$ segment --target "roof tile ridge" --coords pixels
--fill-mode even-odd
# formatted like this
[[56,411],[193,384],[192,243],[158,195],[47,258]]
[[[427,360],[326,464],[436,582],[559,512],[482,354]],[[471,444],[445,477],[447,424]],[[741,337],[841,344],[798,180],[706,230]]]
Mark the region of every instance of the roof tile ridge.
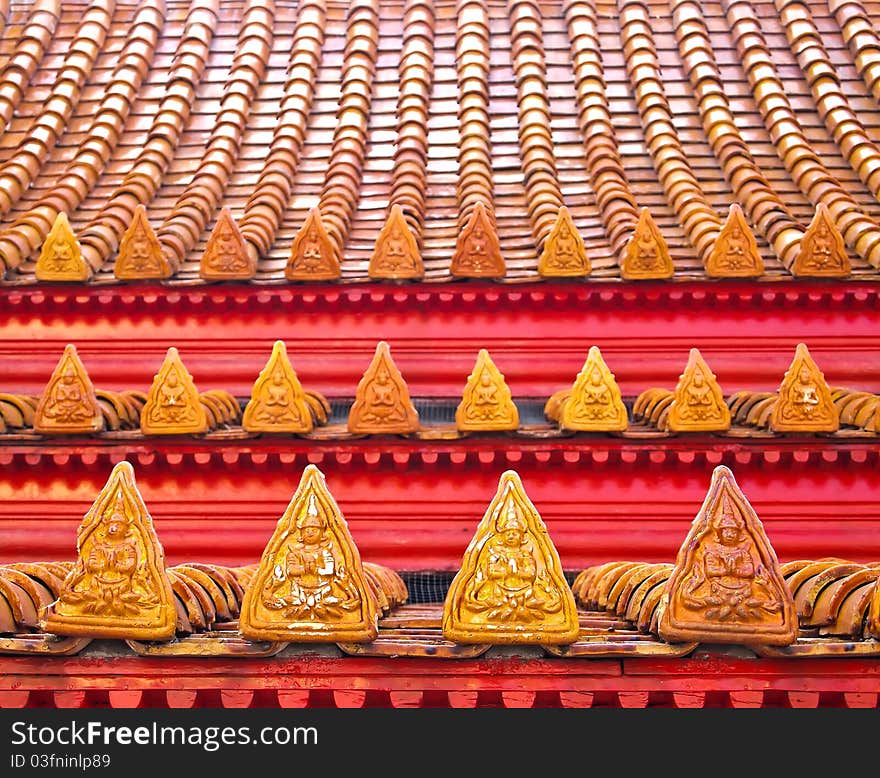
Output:
[[458,205],[457,234],[462,232],[478,204],[486,206],[488,218],[494,223],[494,190],[491,153],[489,105],[490,35],[488,6],[486,0],[457,0],[456,61],[459,100],[458,113],[459,124],[457,201]]
[[19,35],[15,50],[0,71],[0,131],[5,132],[33,76],[43,59],[56,29],[61,13],[61,0],[35,0],[27,22]]
[[[145,145],[119,185],[109,196],[100,210],[79,233],[83,256],[92,267],[100,267],[118,248],[122,236],[139,204],[146,206],[151,202],[171,161],[182,131],[189,119],[190,112],[209,52],[219,12],[219,0],[193,0],[173,60],[174,64],[167,80],[166,92],[154,116]],[[108,214],[118,214],[108,220]]]
[[619,264],[623,262],[629,240],[639,220],[639,211],[623,165],[617,142],[610,109],[605,91],[604,72],[597,27],[597,15],[594,0],[567,0],[565,10],[577,96],[578,120],[584,142],[587,169],[596,198],[604,229]]
[[513,67],[517,90],[518,114],[518,133],[528,212],[534,242],[539,255],[556,222],[560,208],[564,203],[557,172],[550,120],[551,112],[547,87],[547,74],[542,32],[543,20],[541,10],[536,0],[509,0]]
[[829,8],[840,28],[843,39],[854,59],[856,68],[879,104],[880,102],[880,57],[876,56],[880,48],[880,37],[866,8],[860,0],[828,0]]
[[[0,244],[8,261],[16,265],[29,259],[46,238],[58,214],[63,211],[68,216],[75,212],[89,192],[93,189],[118,142],[130,111],[131,105],[149,68],[164,20],[164,1],[143,0],[129,30],[125,45],[117,60],[109,82],[85,138],[53,187],[7,229],[0,231]],[[19,233],[20,240],[11,239],[12,233]],[[101,264],[94,264],[91,269],[97,270]]]
[[318,206],[330,239],[334,245],[337,257],[341,260],[360,193],[373,88],[375,65],[377,60],[379,7],[378,0],[352,0],[348,9],[345,51],[343,57],[340,98],[335,129],[323,187]]
[[33,182],[63,132],[79,101],[83,87],[103,46],[112,23],[115,0],[93,3],[85,12],[53,85],[51,95],[29,129],[27,135],[11,158],[0,166],[0,218],[8,212]]
[[326,16],[326,3],[322,0],[304,0],[299,5],[284,91],[272,140],[262,169],[238,223],[252,259],[268,253],[273,244],[289,202],[315,93],[317,74],[322,59]]
[[[248,0],[240,26],[240,31],[230,70],[224,88],[223,97],[205,152],[191,180],[172,207],[170,212],[157,232],[157,237],[167,258],[175,269],[179,267],[214,217],[236,162],[252,104],[265,73],[274,38],[273,24],[276,4],[271,0]],[[259,39],[258,53],[252,52],[250,41],[255,38]],[[208,184],[210,178],[216,183]]]
[[397,143],[394,156],[389,207],[398,204],[402,209],[406,220],[420,247],[425,223],[426,209],[428,143],[428,124],[432,84],[434,76],[434,27],[436,19],[433,0],[405,0],[402,49],[399,67],[400,88],[396,112]]
[[[783,201],[775,191],[754,159],[748,145],[737,127],[716,61],[700,4],[694,0],[671,0],[677,38],[685,70],[697,99],[701,120],[713,152],[718,160],[738,202],[742,204],[751,222],[757,226],[786,268],[793,266],[800,249],[800,242],[804,232]],[[685,52],[685,37],[699,38],[699,47],[706,52],[698,67]],[[687,37],[682,23],[686,18],[690,22]]]
[[667,99],[648,11],[639,0],[618,0],[618,8],[621,18],[620,34],[625,54],[626,68],[635,97],[647,145],[667,199],[680,221],[688,238],[705,267],[721,229],[721,220],[709,202],[685,154],[679,134],[672,120],[672,111]]
[[780,159],[799,188],[815,206],[825,203],[848,245],[861,257],[875,267],[880,266],[880,231],[874,221],[866,215],[859,204],[825,166],[807,138],[793,108],[771,57],[757,16],[751,4],[742,0],[722,0],[722,4],[745,71],[760,112]]
[[849,99],[841,87],[839,77],[822,41],[822,36],[815,24],[809,6],[797,0],[775,0],[775,4],[791,48],[805,77],[819,114],[833,139],[854,171],[880,202],[880,147],[871,139],[850,103]]

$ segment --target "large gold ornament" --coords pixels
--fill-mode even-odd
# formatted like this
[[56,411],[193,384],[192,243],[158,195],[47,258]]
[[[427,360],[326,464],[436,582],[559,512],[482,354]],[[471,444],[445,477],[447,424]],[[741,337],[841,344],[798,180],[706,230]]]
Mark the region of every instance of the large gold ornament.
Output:
[[148,393],[147,400],[141,412],[141,430],[145,435],[160,434],[196,434],[206,432],[208,428],[207,416],[199,398],[199,393],[191,376],[182,362],[176,348],[170,347]]
[[719,233],[705,265],[706,273],[711,277],[758,277],[764,274],[764,267],[754,235],[739,204],[735,203],[730,206],[728,218]]
[[770,429],[777,432],[833,432],[839,430],[839,412],[832,399],[830,390],[821,371],[811,357],[805,343],[799,343],[796,348],[795,356],[781,383],[776,401],[770,419]]
[[648,208],[642,208],[636,228],[627,245],[626,252],[621,268],[621,276],[627,280],[669,279],[674,273],[674,268],[667,245]]
[[255,382],[250,400],[245,408],[241,426],[248,432],[270,432],[307,433],[313,429],[313,420],[311,411],[302,386],[288,358],[284,342],[279,340],[274,343],[271,356]]
[[582,277],[590,274],[591,267],[582,238],[575,225],[568,209],[563,205],[559,210],[557,219],[544,244],[538,264],[538,272],[543,277]]
[[291,251],[285,273],[286,279],[297,281],[315,281],[338,280],[341,276],[341,269],[334,245],[324,227],[319,209],[315,206],[309,213],[302,227],[295,237],[291,247]]
[[157,236],[149,223],[144,205],[140,203],[136,208],[132,221],[122,237],[114,268],[115,278],[122,280],[163,279],[172,277],[173,269],[163,254]]
[[846,277],[851,273],[851,267],[844,240],[825,203],[820,203],[816,210],[814,217],[801,240],[799,253],[791,269],[792,273],[797,276],[820,277]]
[[472,372],[469,377],[455,415],[456,428],[461,431],[501,431],[516,430],[519,425],[519,414],[503,376],[493,362],[486,349],[481,349]]
[[614,377],[603,358],[597,346],[591,346],[586,360],[571,389],[570,396],[563,402],[560,419],[560,428],[578,431],[621,431],[626,429],[628,425],[627,411]]
[[419,430],[419,416],[410,398],[405,380],[393,361],[388,344],[382,340],[377,346],[373,360],[357,386],[355,400],[349,412],[347,427],[349,432],[357,434],[406,434]]
[[176,613],[173,591],[165,570],[164,553],[153,527],[151,516],[135,484],[133,469],[127,461],[115,466],[105,486],[84,518],[77,535],[78,559],[66,579],[58,599],[47,608],[41,627],[47,632],[64,635],[158,641],[171,639],[175,633]]
[[708,365],[702,357],[698,349],[692,348],[684,371],[681,375],[674,391],[667,420],[668,430],[675,432],[727,431],[731,423],[731,415],[720,386]]
[[460,643],[531,644],[559,645],[574,642],[579,633],[578,619],[573,594],[564,577],[560,560],[541,517],[528,497],[516,472],[508,471],[502,474],[497,491],[465,552],[461,568],[451,583],[444,605],[442,627],[444,638]]
[[709,491],[678,554],[675,567],[663,593],[658,633],[667,641],[697,641],[716,643],[790,645],[797,638],[798,622],[793,600],[781,573],[776,555],[755,512],[738,486],[731,471],[724,465],[714,469]]
[[207,243],[200,263],[199,272],[200,277],[206,280],[224,281],[229,280],[251,280],[256,274],[256,261],[248,252],[244,238],[228,207],[224,207],[221,211]]
[[467,223],[459,235],[450,268],[451,276],[459,278],[503,278],[506,274],[506,266],[501,253],[499,239],[496,228],[483,203],[477,203]]
[[64,281],[81,282],[88,281],[92,275],[92,270],[83,257],[79,243],[64,212],[58,212],[49,233],[44,242],[35,267],[35,277],[40,281]]
[[79,357],[75,346],[68,343],[41,397],[34,415],[34,431],[41,434],[88,434],[103,431],[105,424],[103,414],[92,383]]
[[327,488],[323,474],[315,465],[308,465],[304,472],[298,488],[263,553],[260,564],[245,593],[240,614],[240,631],[247,639],[294,642],[370,642],[378,635],[377,602],[364,573],[359,553],[341,511]]
[[424,268],[416,239],[406,221],[402,208],[396,204],[392,207],[386,222],[377,238],[374,250],[369,263],[368,272],[369,277],[375,279],[416,279],[424,276]]

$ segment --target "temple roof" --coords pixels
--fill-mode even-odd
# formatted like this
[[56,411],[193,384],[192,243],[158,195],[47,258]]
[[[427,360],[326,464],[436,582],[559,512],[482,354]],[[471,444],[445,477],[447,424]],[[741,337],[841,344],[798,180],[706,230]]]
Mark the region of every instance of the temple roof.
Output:
[[427,281],[448,281],[456,239],[479,201],[494,215],[508,282],[537,279],[539,254],[563,204],[570,210],[596,279],[616,279],[641,210],[647,207],[669,249],[677,277],[700,277],[732,204],[739,202],[756,237],[766,280],[796,274],[804,234],[822,204],[845,241],[853,277],[873,277],[880,266],[880,65],[877,3],[848,0],[826,2],[642,2],[495,0],[393,0],[237,2],[210,0],[131,2],[40,0],[0,5],[5,25],[0,42],[0,257],[8,268],[4,284],[33,283],[36,258],[58,213],[65,213],[98,283],[115,282],[113,270],[120,239],[141,203],[175,274],[167,284],[201,283],[198,264],[222,207],[229,207],[257,264],[255,282],[283,282],[293,239],[317,205],[341,258],[343,282],[367,281],[367,265],[392,204],[400,204],[420,245]]

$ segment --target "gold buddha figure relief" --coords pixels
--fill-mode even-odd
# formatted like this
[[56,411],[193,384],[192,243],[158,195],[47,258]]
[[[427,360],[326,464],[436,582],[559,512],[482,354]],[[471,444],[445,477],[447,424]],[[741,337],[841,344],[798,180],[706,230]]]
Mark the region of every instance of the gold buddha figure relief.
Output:
[[322,222],[320,212],[317,207],[311,210],[304,224],[294,239],[285,273],[288,280],[305,281],[336,280],[341,277],[340,263],[334,246]]
[[546,240],[538,264],[538,273],[544,277],[577,277],[590,275],[591,268],[582,237],[579,233],[567,208],[562,205],[554,226]]
[[661,279],[670,278],[674,272],[674,267],[665,241],[647,208],[642,208],[637,226],[627,246],[626,255],[621,267],[621,276],[627,280]]
[[557,552],[537,511],[525,493],[518,475],[513,471],[506,471],[501,477],[498,490],[465,553],[462,566],[452,582],[445,601],[442,626],[445,638],[461,643],[532,643],[561,644],[573,642],[578,636],[578,622],[573,595],[565,580]]
[[792,273],[797,276],[830,277],[847,277],[850,273],[851,267],[843,238],[825,203],[820,203],[816,210],[814,217],[801,240],[800,251],[792,267]]
[[43,434],[89,434],[102,431],[105,425],[102,411],[90,379],[78,356],[74,345],[68,344],[40,398],[34,417],[34,431]]
[[464,389],[462,399],[456,411],[456,428],[461,431],[497,431],[516,430],[519,425],[519,414],[503,376],[492,361],[487,350],[481,349],[472,372]]
[[781,383],[770,420],[770,429],[779,432],[833,432],[839,429],[839,415],[837,407],[833,402],[830,390],[821,371],[811,357],[805,344],[799,343],[793,360]]
[[670,407],[667,423],[669,430],[675,432],[688,432],[725,431],[730,428],[731,416],[720,386],[708,365],[702,357],[698,349],[692,348],[690,352],[688,362],[675,388],[673,401]]
[[570,397],[564,402],[560,420],[560,428],[578,431],[621,431],[626,429],[628,425],[627,411],[614,377],[596,346],[592,346],[585,362],[573,385]]
[[271,356],[255,382],[250,400],[245,408],[242,421],[243,428],[250,432],[272,432],[305,433],[310,432],[314,425],[312,414],[302,386],[288,358],[284,342],[279,340],[274,343]]
[[149,223],[144,205],[138,204],[131,223],[122,237],[114,268],[114,276],[121,280],[156,279],[164,279],[172,276],[172,267],[162,253],[158,238]]
[[64,212],[59,212],[48,235],[45,240],[36,264],[35,275],[38,281],[88,281],[92,275],[92,270],[82,256],[80,246],[70,226],[67,216]]
[[455,277],[468,278],[503,278],[506,273],[506,267],[501,252],[497,231],[483,203],[477,203],[467,223],[459,235],[450,268],[451,275]]
[[170,347],[149,391],[147,401],[141,412],[141,431],[145,434],[194,434],[206,432],[208,428],[207,416],[199,398],[199,393],[190,375],[180,359],[177,349]]
[[357,434],[404,434],[417,431],[419,427],[418,413],[413,405],[405,382],[402,375],[392,360],[388,344],[383,341],[378,344],[372,361],[358,385],[354,403],[350,409],[347,426],[349,432]]
[[706,273],[712,277],[757,277],[763,275],[764,267],[754,235],[739,204],[733,203],[730,208],[728,218],[719,233],[714,246],[706,262]]
[[260,565],[245,593],[240,616],[240,630],[247,639],[298,642],[369,642],[377,636],[377,603],[365,577],[359,553],[337,504],[328,490],[322,473],[312,464],[304,472],[299,486],[264,551]]
[[167,640],[174,636],[176,620],[174,597],[165,569],[163,549],[156,536],[150,515],[135,484],[133,469],[129,463],[123,461],[114,468],[108,481],[84,519],[77,536],[78,560],[66,579],[58,600],[48,607],[41,624],[45,631],[63,635],[149,640]]
[[775,553],[756,514],[739,488],[730,470],[722,465],[715,469],[707,496],[678,555],[675,567],[664,592],[659,628],[660,636],[671,642],[694,640],[720,643],[787,645],[796,640],[798,625],[793,599],[783,579]]
[[228,207],[223,207],[207,243],[200,263],[199,276],[206,280],[250,280],[256,275],[256,261],[249,255],[245,241]]
[[385,223],[379,234],[369,265],[368,274],[371,279],[410,279],[423,277],[424,269],[417,242],[409,227],[400,206],[394,204]]

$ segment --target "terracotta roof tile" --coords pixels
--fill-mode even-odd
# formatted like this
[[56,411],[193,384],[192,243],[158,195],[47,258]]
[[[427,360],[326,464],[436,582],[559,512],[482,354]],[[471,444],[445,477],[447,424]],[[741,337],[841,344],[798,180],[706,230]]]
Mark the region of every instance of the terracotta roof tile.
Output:
[[[395,0],[353,6],[336,0],[276,2],[273,15],[263,7],[248,14],[245,2],[167,2],[166,20],[151,57],[145,54],[159,27],[154,8],[119,3],[109,12],[84,1],[61,9],[52,1],[11,10],[7,36],[0,38],[0,118],[10,111],[0,142],[2,231],[42,201],[66,211],[99,282],[110,280],[123,224],[110,217],[112,201],[123,196],[127,212],[142,202],[158,226],[205,180],[204,207],[186,238],[168,235],[170,252],[181,255],[172,284],[197,280],[198,263],[220,207],[229,206],[257,263],[256,282],[280,281],[293,237],[315,204],[332,204],[324,218],[339,247],[343,281],[367,280],[369,259],[391,204],[398,203],[420,243],[427,281],[448,281],[452,249],[474,203],[485,200],[496,220],[509,281],[536,277],[541,245],[563,204],[568,206],[594,269],[591,278],[620,277],[618,267],[641,208],[648,207],[667,240],[677,276],[703,276],[702,259],[731,204],[739,201],[755,234],[768,278],[793,266],[801,238],[819,203],[825,203],[845,239],[854,277],[873,273],[880,255],[876,232],[880,170],[873,129],[880,125],[880,66],[871,18],[859,1],[832,2],[829,10],[794,2],[780,8],[743,1],[635,3],[576,0],[548,4]],[[94,172],[64,195],[58,181],[78,152]],[[7,283],[32,282],[32,257],[7,274]],[[129,45],[125,80],[113,86],[114,58]],[[98,49],[77,34],[87,29],[107,38]],[[701,191],[705,209],[693,205],[693,193]],[[226,161],[209,177],[210,160]],[[127,38],[140,13],[139,34]],[[366,34],[367,47],[350,42]]]

